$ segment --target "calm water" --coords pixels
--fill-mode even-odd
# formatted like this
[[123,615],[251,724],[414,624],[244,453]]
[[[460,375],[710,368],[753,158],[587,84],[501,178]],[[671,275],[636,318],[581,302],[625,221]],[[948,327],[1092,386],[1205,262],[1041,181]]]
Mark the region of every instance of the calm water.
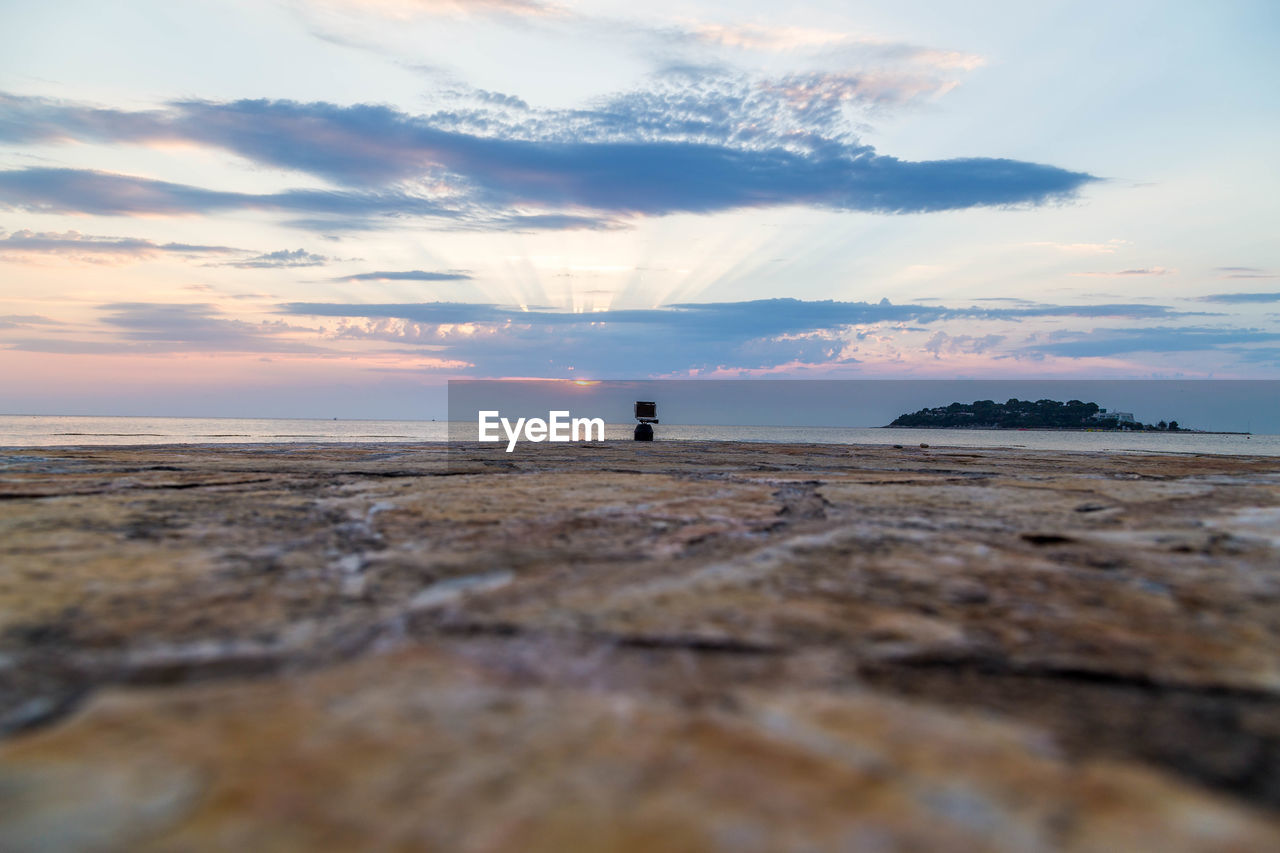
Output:
[[[431,421],[95,417],[61,416],[0,416],[0,447],[66,445],[126,445],[182,443],[375,442],[438,442],[447,440],[447,423]],[[1033,449],[1235,454],[1280,456],[1280,435],[1221,435],[1036,431],[925,430],[816,427],[694,426],[662,424],[657,429],[657,439],[718,440],[838,444],[917,445],[922,442],[938,447],[1016,447]],[[632,424],[609,425],[607,439],[629,439]]]
[[193,443],[353,442],[397,442],[446,441],[447,423],[427,421],[275,419],[135,417],[25,416],[0,416],[0,446],[97,445],[121,445]]

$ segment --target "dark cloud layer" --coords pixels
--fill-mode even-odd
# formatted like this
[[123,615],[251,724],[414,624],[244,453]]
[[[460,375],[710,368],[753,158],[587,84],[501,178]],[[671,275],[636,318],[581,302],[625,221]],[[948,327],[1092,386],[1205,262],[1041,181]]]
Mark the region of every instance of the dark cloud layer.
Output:
[[333,217],[418,216],[446,218],[467,226],[503,228],[608,227],[619,217],[790,205],[887,213],[917,213],[974,207],[1035,204],[1072,195],[1093,176],[1048,165],[1006,159],[968,158],[914,162],[883,155],[858,141],[840,122],[839,98],[808,93],[855,83],[824,80],[739,90],[697,86],[620,96],[593,109],[538,114],[487,105],[415,116],[385,106],[250,100],[227,102],[187,101],[145,113],[92,108],[12,95],[0,99],[0,139],[25,143],[67,140],[146,143],[176,140],[224,149],[258,163],[307,173],[346,188],[340,191],[295,190],[263,195],[223,192],[101,172],[30,168],[0,174],[0,202],[25,209],[110,214],[210,212],[237,208],[266,209]]
[[376,304],[342,303],[288,303],[280,307],[287,314],[339,317],[388,318],[427,323],[511,323],[542,327],[587,326],[608,324],[656,327],[673,334],[730,333],[736,336],[782,334],[874,322],[913,321],[965,318],[1017,320],[1025,318],[1053,316],[1146,318],[1168,316],[1178,313],[1165,306],[1138,304],[1110,304],[1083,306],[1034,305],[1015,308],[948,308],[915,304],[894,305],[885,300],[878,302],[807,301],[785,298],[721,303],[688,303],[653,309],[626,309],[595,313],[527,311],[490,304],[440,302]]
[[604,325],[653,327],[669,334],[753,336],[783,333],[868,322],[942,316],[945,309],[856,302],[809,302],[790,298],[730,303],[677,304],[666,308],[618,310],[596,313],[582,313],[547,311],[526,311],[489,304],[440,302],[376,304],[334,303],[287,303],[281,308],[287,314],[340,317],[387,318],[434,324],[478,323],[527,325],[537,327],[562,327]]
[[[937,357],[1003,351],[1009,356],[1087,358],[1149,352],[1229,350],[1247,357],[1257,346],[1280,340],[1280,334],[1254,329],[1160,326],[1033,334],[1028,343],[1012,345],[1011,326],[977,335],[945,324],[976,320],[1012,323],[1039,317],[1126,318],[1131,322],[1163,318],[1174,320],[1190,316],[1163,306],[1139,305],[1062,306],[1033,304],[991,308],[904,304],[773,299],[741,302],[681,304],[661,308],[585,313],[530,311],[483,303],[287,303],[277,307],[283,319],[256,323],[239,320],[211,304],[109,303],[100,306],[102,324],[113,331],[112,340],[84,339],[84,329],[49,325],[40,317],[0,316],[0,330],[25,333],[25,338],[6,337],[0,346],[31,351],[72,353],[255,352],[341,353],[332,342],[373,342],[471,365],[467,372],[483,376],[563,376],[571,367],[598,375],[649,375],[720,369],[793,369],[854,363],[870,352],[881,358],[894,339],[929,332],[908,346]],[[340,321],[327,330],[296,324],[289,317],[326,317]]]
[[[289,303],[279,307],[287,315],[341,318],[340,336],[414,346],[428,346],[441,355],[471,363],[479,375],[562,376],[570,366],[600,375],[648,375],[697,369],[734,368],[772,368],[784,364],[833,364],[857,361],[846,349],[851,339],[855,344],[879,324],[891,324],[899,331],[922,331],[921,325],[951,320],[974,319],[1017,321],[1034,317],[1127,317],[1133,320],[1177,315],[1165,306],[1137,305],[1065,306],[1031,305],[1009,308],[950,308],[909,304],[772,299],[742,302],[681,304],[655,309],[618,310],[596,313],[529,311],[489,304],[436,302],[375,304]],[[991,348],[998,339],[946,338],[945,352]]]

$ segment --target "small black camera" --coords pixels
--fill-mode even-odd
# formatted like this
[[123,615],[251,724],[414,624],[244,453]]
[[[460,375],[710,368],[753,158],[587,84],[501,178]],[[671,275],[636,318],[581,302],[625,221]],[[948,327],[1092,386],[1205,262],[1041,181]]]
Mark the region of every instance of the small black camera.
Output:
[[652,441],[654,436],[652,425],[659,423],[657,416],[656,401],[636,401],[634,405],[634,416],[638,423],[633,436],[635,441]]

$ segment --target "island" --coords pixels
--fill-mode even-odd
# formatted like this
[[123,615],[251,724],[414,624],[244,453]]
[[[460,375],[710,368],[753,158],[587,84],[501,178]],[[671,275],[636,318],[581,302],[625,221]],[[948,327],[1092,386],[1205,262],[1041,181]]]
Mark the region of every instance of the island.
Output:
[[1046,399],[1035,401],[1012,398],[1003,403],[983,399],[972,403],[954,402],[946,406],[920,409],[916,412],[901,415],[887,426],[892,427],[968,429],[1036,429],[1081,430],[1169,431],[1193,431],[1181,428],[1176,420],[1147,424],[1136,421],[1132,413],[1106,410],[1095,403],[1072,400],[1065,403]]

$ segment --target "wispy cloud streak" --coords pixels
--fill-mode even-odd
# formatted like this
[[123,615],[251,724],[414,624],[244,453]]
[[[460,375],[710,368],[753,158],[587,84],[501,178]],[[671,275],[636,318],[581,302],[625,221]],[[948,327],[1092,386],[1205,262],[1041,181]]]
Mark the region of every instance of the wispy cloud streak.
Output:
[[244,269],[267,268],[294,268],[320,266],[329,263],[329,257],[300,248],[295,250],[281,250],[260,254],[246,259],[229,262],[223,265]]
[[1280,302],[1280,292],[1261,292],[1255,293],[1242,292],[1238,293],[1230,293],[1216,294],[1200,297],[1200,301],[1213,303],[1236,304],[1259,303]]
[[349,282],[365,282],[416,281],[435,282],[468,280],[472,278],[470,274],[459,272],[440,272],[416,270],[406,270],[404,271],[377,271],[347,275],[335,278],[334,281]]
[[1166,276],[1176,273],[1176,270],[1156,266],[1147,268],[1133,268],[1116,271],[1097,271],[1074,273],[1075,276],[1086,277],[1125,278]]
[[1051,340],[1036,343],[1026,347],[1026,352],[1075,358],[1104,357],[1143,352],[1161,353],[1206,351],[1228,346],[1240,346],[1280,340],[1280,333],[1257,328],[1165,327],[1123,328],[1061,333]]
[[117,262],[143,259],[162,254],[189,256],[223,255],[236,253],[241,250],[225,246],[188,244],[175,242],[159,243],[139,238],[111,237],[88,235],[76,231],[56,232],[40,232],[23,230],[10,233],[0,232],[0,260],[27,260],[34,256],[57,256],[72,260],[92,262]]

